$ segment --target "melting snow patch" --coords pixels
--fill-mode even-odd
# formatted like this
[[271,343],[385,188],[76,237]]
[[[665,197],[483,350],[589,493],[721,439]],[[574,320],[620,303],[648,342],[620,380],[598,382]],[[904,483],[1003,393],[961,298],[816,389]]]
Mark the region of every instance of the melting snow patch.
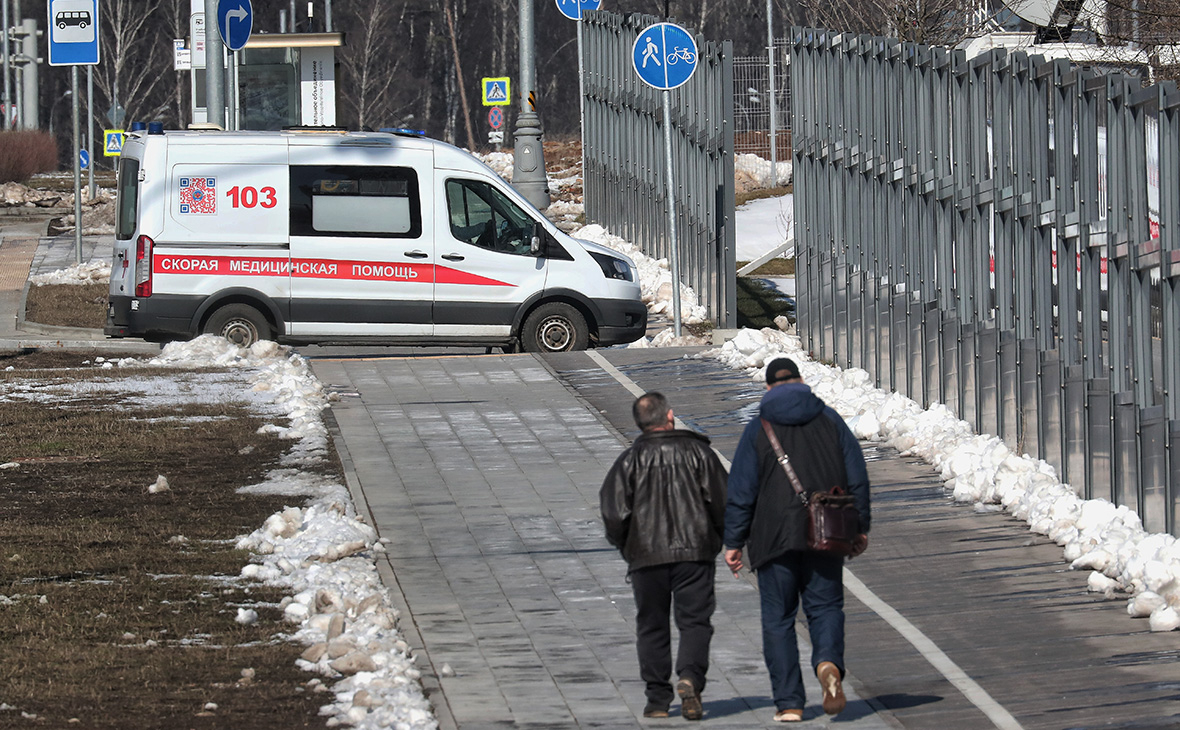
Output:
[[722,347],[702,353],[748,374],[753,381],[765,382],[764,367],[775,357],[786,356],[796,360],[804,379],[816,394],[843,416],[859,438],[884,442],[904,454],[918,456],[937,468],[954,501],[976,505],[977,512],[1002,509],[1060,545],[1073,570],[1091,570],[1087,587],[1110,597],[1119,592],[1132,594],[1127,611],[1133,616],[1149,616],[1151,631],[1170,631],[1180,626],[1180,543],[1171,534],[1148,534],[1135,511],[1102,499],[1082,500],[1069,485],[1060,482],[1051,464],[1014,452],[998,437],[974,434],[969,424],[956,418],[949,408],[939,403],[925,409],[906,397],[875,388],[868,373],[860,369],[843,370],[812,361],[796,336],[766,328],[760,330],[744,329]]

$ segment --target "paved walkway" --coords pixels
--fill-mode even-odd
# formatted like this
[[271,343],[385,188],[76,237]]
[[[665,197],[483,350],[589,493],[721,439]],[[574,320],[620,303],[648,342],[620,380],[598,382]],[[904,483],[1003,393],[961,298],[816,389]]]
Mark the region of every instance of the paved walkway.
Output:
[[[626,441],[532,355],[378,359],[312,360],[317,377],[344,396],[332,409],[345,443],[354,481],[381,534],[390,539],[387,557],[449,712],[446,728],[620,728],[668,724],[640,718],[645,703],[634,651],[634,607],[622,560],[604,541],[598,514],[598,490],[603,476]],[[718,572],[718,607],[710,683],[704,695],[709,728],[775,727],[761,653],[757,595],[750,581],[734,581],[722,565]],[[854,728],[888,727],[853,691],[841,723]],[[819,686],[809,677],[811,698],[819,698]],[[455,671],[454,677],[441,676],[445,664]],[[814,701],[808,716],[822,714]]]

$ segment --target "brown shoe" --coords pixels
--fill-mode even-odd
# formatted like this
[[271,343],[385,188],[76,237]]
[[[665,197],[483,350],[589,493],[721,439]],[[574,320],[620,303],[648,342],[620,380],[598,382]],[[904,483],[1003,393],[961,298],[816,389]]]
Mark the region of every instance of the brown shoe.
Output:
[[822,705],[825,713],[829,715],[839,714],[845,707],[846,701],[841,682],[841,673],[838,667],[832,662],[821,662],[816,669],[816,674],[820,682],[823,693]]
[[777,712],[774,717],[774,721],[782,723],[802,722],[803,716],[803,711],[796,709],[785,709]]
[[648,718],[669,718],[669,713],[667,707],[653,706],[649,705],[643,712],[643,717]]
[[678,694],[681,699],[681,715],[687,720],[700,720],[703,715],[703,709],[700,697],[691,679],[683,678],[677,682],[676,689]]

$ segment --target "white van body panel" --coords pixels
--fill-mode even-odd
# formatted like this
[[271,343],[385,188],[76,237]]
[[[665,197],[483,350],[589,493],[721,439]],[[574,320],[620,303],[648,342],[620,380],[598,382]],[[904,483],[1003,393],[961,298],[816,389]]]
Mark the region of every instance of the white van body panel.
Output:
[[175,340],[218,329],[228,318],[279,340],[298,342],[468,343],[513,345],[535,335],[540,325],[527,332],[530,312],[549,303],[545,319],[556,309],[572,330],[582,329],[580,343],[612,344],[642,337],[647,322],[633,263],[611,250],[566,236],[483,163],[466,152],[434,140],[381,133],[316,131],[132,133],[125,144],[120,170],[139,170],[135,180],[121,176],[107,334]]

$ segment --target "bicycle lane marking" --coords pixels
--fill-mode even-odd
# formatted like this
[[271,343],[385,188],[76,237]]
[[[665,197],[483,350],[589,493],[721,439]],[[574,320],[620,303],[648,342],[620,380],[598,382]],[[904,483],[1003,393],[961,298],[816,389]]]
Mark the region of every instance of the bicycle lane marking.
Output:
[[[997,702],[930,639],[896,610],[875,594],[846,567],[843,571],[844,582],[852,594],[907,640],[928,662],[1001,730],[1023,730],[1018,721]],[[595,350],[586,350],[587,356],[637,398],[646,392]],[[726,470],[731,468],[731,462],[714,448]],[[687,428],[678,418],[674,420],[677,428]]]

